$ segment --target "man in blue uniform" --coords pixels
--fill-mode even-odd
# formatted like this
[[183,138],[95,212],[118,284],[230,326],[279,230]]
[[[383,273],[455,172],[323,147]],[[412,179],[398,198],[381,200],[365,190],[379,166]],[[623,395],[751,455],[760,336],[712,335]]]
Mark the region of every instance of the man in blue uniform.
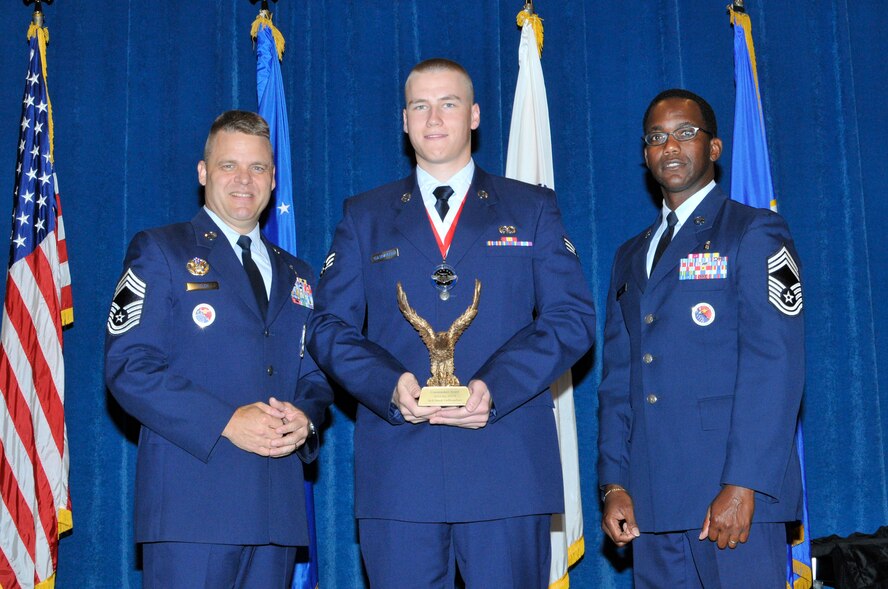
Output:
[[[403,124],[416,153],[417,167],[412,176],[348,199],[320,280],[316,311],[309,326],[309,348],[320,365],[359,401],[355,434],[356,506],[362,553],[371,585],[383,589],[453,587],[457,567],[468,588],[526,589],[547,586],[550,563],[549,515],[563,511],[562,484],[552,400],[547,385],[591,347],[595,329],[593,303],[572,245],[565,235],[553,191],[490,175],[475,165],[471,156],[471,133],[480,123],[480,109],[474,101],[471,79],[458,63],[436,58],[418,64],[406,79]],[[455,346],[455,374],[471,393],[464,407],[418,406],[417,398],[430,373],[429,351],[398,307],[397,283],[401,282],[410,306],[437,331],[446,331],[472,302],[476,279],[482,283],[477,315]]]
[[261,237],[258,221],[274,186],[274,167],[267,123],[255,113],[228,111],[217,118],[210,131],[197,177],[205,189],[205,205],[191,221],[139,232],[130,244],[107,324],[105,368],[107,386],[124,409],[141,422],[135,500],[135,539],[143,546],[143,576],[145,588],[236,587],[246,589],[289,588],[297,546],[309,544],[303,492],[303,463],[314,459],[317,453],[317,428],[333,395],[325,378],[304,348],[305,326],[313,306],[312,273],[306,264]]
[[620,547],[632,541],[636,588],[784,588],[787,557],[785,522],[798,519],[801,495],[800,468],[793,441],[804,381],[804,355],[802,297],[798,258],[786,224],[779,215],[731,201],[714,182],[714,166],[722,151],[713,110],[702,98],[684,90],[669,90],[655,97],[644,116],[644,161],[663,192],[662,211],[655,223],[620,247],[615,257],[607,303],[602,382],[600,386],[599,481],[604,497],[602,529]]

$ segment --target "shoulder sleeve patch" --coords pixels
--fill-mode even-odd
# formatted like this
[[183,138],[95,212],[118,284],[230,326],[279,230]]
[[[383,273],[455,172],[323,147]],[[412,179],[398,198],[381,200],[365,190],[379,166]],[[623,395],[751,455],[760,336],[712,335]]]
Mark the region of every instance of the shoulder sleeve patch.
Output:
[[335,252],[331,252],[325,260],[320,272],[319,278],[323,276],[326,271],[333,266],[335,260],[336,254]]
[[109,314],[107,325],[108,333],[112,335],[121,335],[139,324],[146,291],[146,283],[139,278],[131,269],[127,269],[117,285]]
[[574,245],[569,239],[566,235],[563,235],[564,244],[568,252],[574,255],[574,256],[578,257],[578,254]]
[[803,306],[802,289],[798,265],[785,245],[768,259],[768,300],[781,312],[790,316],[798,315],[802,310]]

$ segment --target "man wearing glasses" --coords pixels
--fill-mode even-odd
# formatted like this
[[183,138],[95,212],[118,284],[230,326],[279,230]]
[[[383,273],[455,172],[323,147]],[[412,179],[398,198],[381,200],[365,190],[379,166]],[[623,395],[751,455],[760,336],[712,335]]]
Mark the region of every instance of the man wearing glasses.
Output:
[[599,482],[604,501],[602,529],[619,547],[633,542],[635,588],[784,588],[787,557],[785,523],[800,518],[801,474],[793,438],[804,382],[803,314],[798,258],[784,219],[771,211],[751,208],[731,200],[714,182],[715,163],[722,151],[714,113],[704,99],[690,92],[676,89],[663,92],[653,99],[644,117],[644,163],[663,191],[662,212],[650,227],[618,248],[607,303],[602,381],[599,391]]

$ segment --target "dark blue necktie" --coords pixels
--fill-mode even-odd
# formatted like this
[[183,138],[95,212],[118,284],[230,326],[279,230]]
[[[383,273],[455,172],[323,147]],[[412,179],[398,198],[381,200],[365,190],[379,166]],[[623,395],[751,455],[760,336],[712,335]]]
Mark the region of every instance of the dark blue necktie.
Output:
[[268,302],[264,281],[258,268],[251,255],[251,237],[242,234],[238,239],[237,244],[242,248],[242,263],[249,280],[251,288],[263,317],[266,315]]
[[437,186],[433,191],[433,193],[436,199],[435,207],[442,221],[444,220],[449,210],[448,199],[453,195],[453,189],[449,186]]
[[667,228],[661,236],[654,254],[650,272],[651,275],[654,269],[671,240],[673,236],[675,226],[678,220],[675,212],[671,211],[667,216]]

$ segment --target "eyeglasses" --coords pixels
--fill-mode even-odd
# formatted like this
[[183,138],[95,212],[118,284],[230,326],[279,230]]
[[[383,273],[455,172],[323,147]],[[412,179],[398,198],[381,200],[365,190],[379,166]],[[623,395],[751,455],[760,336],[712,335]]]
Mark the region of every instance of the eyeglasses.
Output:
[[642,137],[644,141],[648,146],[658,146],[666,143],[670,134],[677,142],[686,142],[694,139],[700,131],[704,132],[711,136],[714,135],[709,131],[700,127],[690,126],[685,126],[677,129],[672,132],[659,131],[648,133]]

